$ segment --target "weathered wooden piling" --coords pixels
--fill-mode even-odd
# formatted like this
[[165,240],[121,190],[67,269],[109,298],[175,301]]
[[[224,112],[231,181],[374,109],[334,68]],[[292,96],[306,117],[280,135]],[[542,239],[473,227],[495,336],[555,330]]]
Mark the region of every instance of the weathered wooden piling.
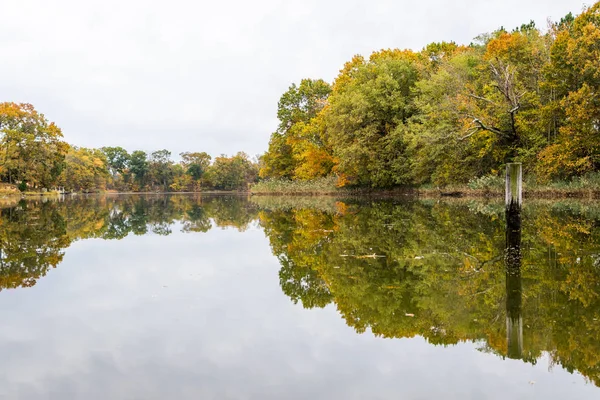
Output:
[[522,165],[518,163],[509,163],[506,168],[506,191],[505,195],[506,217],[506,240],[505,255],[506,277],[506,305],[507,345],[509,358],[521,358],[523,349],[522,295],[521,272],[521,217],[522,195]]
[[522,163],[509,163],[506,167],[506,182],[505,203],[507,208],[512,204],[516,205],[520,208],[522,204]]

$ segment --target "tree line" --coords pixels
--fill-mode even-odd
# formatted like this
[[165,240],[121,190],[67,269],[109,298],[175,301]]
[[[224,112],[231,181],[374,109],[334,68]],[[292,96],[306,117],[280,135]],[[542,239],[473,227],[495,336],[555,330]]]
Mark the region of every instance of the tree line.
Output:
[[165,149],[147,153],[141,150],[136,150],[130,153],[122,147],[105,147],[98,149],[73,146],[64,141],[61,129],[54,123],[49,121],[31,105],[7,102],[0,104],[0,181],[18,186],[20,190],[45,190],[63,186],[64,190],[88,192],[108,190],[125,191],[198,191],[202,189],[229,190],[246,190],[249,183],[256,181],[258,174],[258,164],[242,151],[231,157],[224,155],[213,158],[205,152],[184,152],[180,154],[180,162],[173,161],[171,152]]
[[353,185],[385,188],[400,185],[409,185],[465,183],[474,178],[499,174],[507,162],[523,162],[525,171],[540,182],[582,175],[600,170],[600,15],[600,3],[595,3],[577,16],[570,13],[544,30],[539,29],[533,21],[510,31],[503,28],[479,36],[470,45],[459,45],[453,42],[430,43],[421,51],[391,49],[374,52],[368,58],[358,55],[346,63],[332,84],[320,79],[304,79],[281,96],[277,113],[280,124],[271,137],[268,150],[261,158],[260,177],[307,180],[330,175],[337,176],[338,186]]

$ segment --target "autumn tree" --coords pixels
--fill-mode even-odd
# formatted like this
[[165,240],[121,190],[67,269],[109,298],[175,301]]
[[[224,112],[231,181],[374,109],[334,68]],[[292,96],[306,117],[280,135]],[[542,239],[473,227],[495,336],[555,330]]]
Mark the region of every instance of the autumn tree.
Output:
[[224,155],[215,158],[214,162],[207,171],[208,178],[213,188],[221,190],[247,190],[249,183],[255,182],[258,176],[257,164],[252,162],[245,153],[241,152],[232,157],[228,157]]
[[384,50],[372,54],[368,61],[358,56],[347,64],[336,79],[324,114],[325,124],[325,141],[330,146],[337,161],[335,169],[340,176],[340,184],[347,184],[377,187],[387,187],[410,182],[410,168],[406,152],[405,125],[414,112],[413,99],[413,89],[419,78],[419,72],[416,64],[417,56],[412,51]]
[[600,70],[598,61],[600,57],[600,3],[596,3],[574,19],[571,13],[555,25],[553,33],[556,37],[551,49],[551,61],[547,68],[547,86],[552,92],[552,107],[553,127],[556,138],[548,147],[541,151],[538,171],[544,178],[567,177],[591,171],[597,171],[600,167],[600,101]]
[[59,185],[70,191],[79,191],[88,192],[106,189],[106,181],[109,175],[105,153],[101,150],[84,148],[70,147],[65,159],[65,166],[59,178]]
[[[260,172],[261,177],[305,178],[307,174],[296,169],[307,157],[310,161],[316,158],[327,157],[318,125],[312,122],[324,107],[328,96],[331,91],[329,84],[322,80],[303,79],[299,85],[294,84],[280,97],[277,114],[279,121],[278,130],[272,134],[268,150],[262,158],[263,166]],[[331,168],[326,162],[322,171],[316,172],[322,175],[327,174]]]
[[44,115],[37,112],[32,105],[23,103],[19,104],[13,103],[0,103],[0,173],[4,181],[9,183],[22,182],[34,187],[50,188],[54,185],[64,165],[64,158],[69,146],[62,140],[63,134],[56,124],[47,120]]
[[195,191],[199,189],[201,179],[210,166],[211,156],[204,152],[185,152],[180,154],[182,160],[182,164],[186,174],[190,177],[193,183]]

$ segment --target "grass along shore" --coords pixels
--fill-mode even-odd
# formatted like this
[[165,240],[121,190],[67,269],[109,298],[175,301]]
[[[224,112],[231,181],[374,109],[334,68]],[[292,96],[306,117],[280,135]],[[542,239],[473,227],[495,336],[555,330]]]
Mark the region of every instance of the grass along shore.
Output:
[[[474,179],[464,185],[449,185],[441,187],[430,185],[426,185],[414,187],[409,186],[386,189],[363,187],[337,187],[337,178],[333,176],[325,177],[307,181],[294,181],[283,179],[272,179],[260,181],[251,186],[248,192],[230,191],[211,191],[189,192],[199,194],[237,194],[248,193],[260,196],[362,196],[385,197],[403,196],[436,197],[475,197],[488,198],[504,196],[505,186],[504,178],[490,175]],[[573,198],[600,199],[600,173],[591,173],[586,175],[568,180],[551,182],[543,184],[538,183],[530,176],[526,176],[523,182],[523,196],[531,198]],[[47,197],[61,195],[56,191],[28,191],[22,192],[17,189],[16,185],[0,184],[0,198]],[[159,194],[156,192],[131,192],[121,193],[108,191],[95,194]],[[176,194],[179,192],[163,192],[167,194]]]
[[[442,187],[431,185],[426,185],[418,187],[400,187],[388,189],[363,188],[359,187],[347,188],[340,188],[336,186],[337,178],[332,176],[308,181],[294,181],[282,179],[272,179],[259,182],[253,185],[250,189],[251,195],[292,196],[315,196],[319,195],[344,196],[364,195],[371,196],[392,196],[409,195],[427,197],[503,197],[505,190],[505,182],[503,177],[493,176],[485,176],[471,180],[468,184],[460,185],[449,185]],[[537,183],[534,178],[525,179],[523,183],[523,196],[533,198],[589,198],[600,199],[600,173],[592,173],[568,180],[545,183]]]

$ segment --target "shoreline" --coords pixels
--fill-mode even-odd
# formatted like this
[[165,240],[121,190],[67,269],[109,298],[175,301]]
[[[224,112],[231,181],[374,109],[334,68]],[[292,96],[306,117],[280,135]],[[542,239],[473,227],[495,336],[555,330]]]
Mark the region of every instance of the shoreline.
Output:
[[[54,192],[38,193],[27,192],[23,193],[0,193],[0,198],[5,199],[52,198],[56,197],[99,196],[138,195],[148,196],[153,195],[220,195],[288,197],[357,197],[390,198],[410,197],[419,198],[474,198],[483,199],[504,198],[505,191],[462,188],[454,188],[446,190],[434,189],[404,188],[395,189],[346,189],[323,191],[275,191],[271,192],[263,191],[258,192],[248,191],[217,191],[185,192],[109,192],[87,193],[72,193],[66,194]],[[568,198],[579,199],[600,199],[600,189],[554,189],[550,188],[530,189],[523,188],[523,198],[542,199],[564,199]]]
[[[444,191],[436,189],[420,189],[404,188],[402,189],[376,190],[348,190],[316,192],[303,192],[299,191],[295,192],[250,192],[250,196],[274,196],[289,197],[310,196],[347,197],[367,197],[382,198],[405,197],[428,198],[463,198],[492,199],[504,198],[505,194],[504,191],[490,190],[476,190],[465,188],[459,188]],[[564,199],[568,198],[581,199],[596,199],[600,200],[600,190],[594,189],[563,190],[557,189],[543,188],[545,189],[523,189],[523,197],[534,199]]]

